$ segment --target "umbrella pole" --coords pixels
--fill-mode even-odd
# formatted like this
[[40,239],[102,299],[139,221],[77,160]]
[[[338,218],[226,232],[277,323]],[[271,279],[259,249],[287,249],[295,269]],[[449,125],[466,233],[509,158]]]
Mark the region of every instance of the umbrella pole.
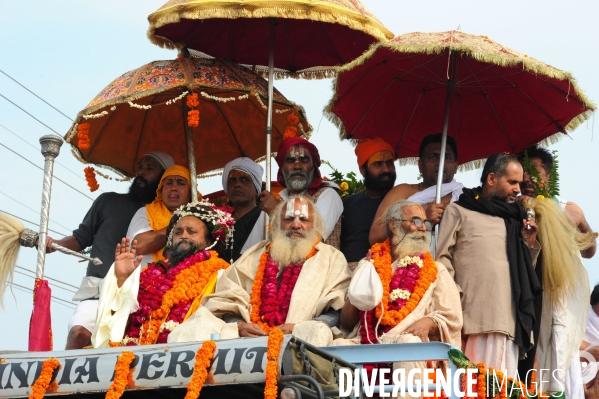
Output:
[[[435,203],[437,204],[441,203],[441,193],[443,181],[443,175],[445,163],[445,157],[447,138],[448,126],[450,109],[452,94],[455,84],[453,80],[453,76],[455,61],[454,54],[450,54],[448,79],[446,85],[446,100],[444,114],[444,118],[442,136],[437,183],[436,188],[436,194]],[[436,257],[436,241],[439,231],[439,226],[437,223],[432,239],[433,241],[431,246],[433,250],[433,257]]]
[[[270,192],[271,190],[271,148],[272,126],[273,89],[274,71],[274,51],[276,27],[276,18],[269,18],[270,30],[269,60],[268,79],[268,101],[267,116],[266,139],[266,152],[265,156],[266,164],[266,190]],[[267,237],[268,233],[269,219],[269,215],[265,214],[265,227],[264,236]]]
[[187,125],[186,120],[187,108],[184,104],[184,117],[183,115],[185,129],[188,163],[190,174],[191,201],[194,202],[198,201],[197,178],[196,168],[195,153],[194,141],[193,136],[193,128]]
[[276,19],[272,18],[269,19],[270,27],[270,41],[269,58],[268,81],[268,100],[267,117],[266,140],[266,190],[271,191],[271,148],[272,126],[273,89],[274,71],[274,51],[276,27]]
[[40,218],[40,223],[39,240],[36,273],[36,279],[43,279],[46,250],[46,243],[48,228],[52,182],[54,160],[59,154],[60,148],[63,143],[63,139],[56,135],[47,135],[40,138],[41,152],[45,157],[42,199],[42,206]]

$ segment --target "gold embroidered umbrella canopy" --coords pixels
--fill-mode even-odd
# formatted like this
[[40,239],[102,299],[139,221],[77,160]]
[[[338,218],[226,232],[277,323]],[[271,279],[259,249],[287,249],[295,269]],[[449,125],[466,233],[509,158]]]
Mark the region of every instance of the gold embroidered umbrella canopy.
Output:
[[342,139],[364,139],[376,134],[394,146],[399,159],[417,161],[420,143],[426,135],[441,131],[443,135],[437,191],[437,201],[439,203],[447,134],[456,139],[460,164],[472,162],[499,151],[517,153],[531,145],[546,140],[554,141],[576,127],[594,111],[595,106],[578,87],[572,75],[502,45],[485,36],[473,35],[457,31],[434,33],[409,33],[376,45],[353,62],[342,67],[334,83],[335,93],[326,110],[330,120],[339,127]]
[[[281,77],[320,78],[334,76],[335,66],[349,62],[361,54],[372,44],[381,40],[391,39],[393,35],[357,0],[171,0],[148,17],[150,25],[148,36],[153,43],[166,48],[187,48],[198,51],[203,55],[222,58],[251,66],[257,71],[268,74],[269,92],[275,75]],[[266,175],[267,189],[270,190],[270,157],[266,158]],[[270,102],[266,128],[267,138],[271,133]],[[266,154],[270,153],[270,139],[267,139]]]
[[[192,59],[180,56],[175,60],[155,61],[123,74],[108,85],[79,113],[65,140],[71,144],[74,155],[84,162],[107,166],[126,176],[134,176],[139,159],[147,152],[159,150],[170,154],[178,165],[189,164],[193,176],[221,168],[230,160],[243,156],[255,159],[263,158],[266,138],[263,133],[267,112],[266,101],[267,83],[264,78],[241,66],[224,60]],[[274,90],[273,140],[278,143],[282,140],[287,128],[291,126],[307,139],[312,129],[305,116],[303,108],[289,101],[278,91]],[[192,193],[198,192],[192,186]],[[293,114],[298,118],[288,118]],[[197,97],[197,104],[192,100]]]

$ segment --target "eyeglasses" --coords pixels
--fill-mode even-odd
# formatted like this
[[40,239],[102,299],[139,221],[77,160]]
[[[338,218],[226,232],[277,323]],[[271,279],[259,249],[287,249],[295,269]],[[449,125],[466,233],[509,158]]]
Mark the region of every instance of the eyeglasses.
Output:
[[413,225],[417,227],[417,228],[421,228],[424,225],[427,231],[431,231],[432,227],[431,223],[427,220],[423,220],[418,217],[414,217],[414,218],[407,220],[409,219],[402,219],[399,221],[404,222],[410,222],[410,226]]

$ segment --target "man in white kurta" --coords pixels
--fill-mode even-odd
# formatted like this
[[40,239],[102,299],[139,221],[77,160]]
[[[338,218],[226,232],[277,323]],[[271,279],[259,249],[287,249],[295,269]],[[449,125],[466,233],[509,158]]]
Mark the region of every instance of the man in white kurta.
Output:
[[[348,297],[341,315],[341,325],[349,330],[353,328],[353,338],[335,340],[334,345],[345,345],[365,343],[375,343],[426,342],[430,340],[439,340],[459,347],[461,343],[462,314],[459,293],[454,281],[442,263],[436,263],[437,271],[436,279],[432,281],[413,310],[387,332],[383,334],[376,331],[374,336],[362,337],[360,333],[364,322],[359,316],[381,305],[382,295],[382,283],[370,253],[369,256],[360,262],[354,274],[348,292]],[[421,205],[410,201],[402,201],[391,206],[388,210],[386,218],[392,272],[396,273],[398,268],[406,266],[405,259],[428,256],[429,236],[426,228],[430,225],[426,219],[425,211]],[[394,292],[401,290],[402,285],[396,290],[390,290],[389,304],[393,300]]]
[[[281,275],[287,267],[303,264],[290,298],[288,311],[283,323],[277,326],[285,333],[291,333],[297,337],[317,346],[331,345],[351,275],[343,254],[334,248],[321,242],[324,228],[323,223],[313,203],[306,198],[292,197],[279,205],[273,213],[269,240],[261,242],[244,253],[241,258],[230,267],[218,281],[215,293],[204,298],[200,309],[170,334],[168,342],[201,341],[207,339],[214,333],[220,334],[221,339],[262,336],[267,334],[252,317],[252,292],[255,281],[263,280],[263,276],[257,276],[263,254],[269,250],[268,258],[279,265],[279,285],[281,280]],[[264,315],[260,309],[260,319],[265,320]]]

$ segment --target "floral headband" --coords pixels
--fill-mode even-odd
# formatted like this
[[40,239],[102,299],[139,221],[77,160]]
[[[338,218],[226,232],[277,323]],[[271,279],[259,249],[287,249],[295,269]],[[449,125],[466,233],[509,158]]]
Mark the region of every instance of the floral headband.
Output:
[[229,212],[225,208],[221,208],[205,199],[183,205],[174,212],[169,225],[170,229],[167,240],[167,248],[173,245],[173,235],[174,227],[179,220],[186,216],[194,216],[206,223],[214,225],[211,235],[214,240],[213,244],[206,248],[207,251],[212,248],[220,241],[224,241],[227,247],[232,246],[233,242],[234,220]]

